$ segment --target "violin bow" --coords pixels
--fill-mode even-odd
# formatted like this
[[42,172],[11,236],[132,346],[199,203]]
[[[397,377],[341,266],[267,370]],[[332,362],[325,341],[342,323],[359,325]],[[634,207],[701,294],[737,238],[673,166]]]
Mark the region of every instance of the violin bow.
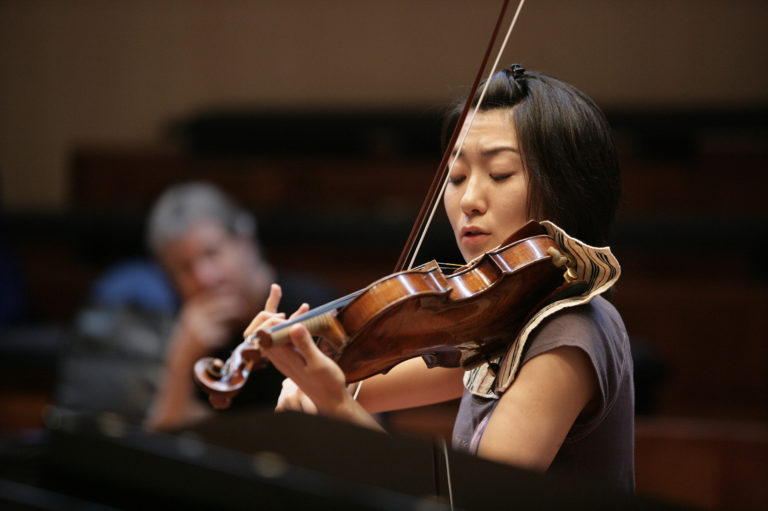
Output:
[[[459,142],[458,150],[449,164],[449,160],[467,116],[495,43],[510,0],[504,0],[492,34],[464,106],[444,152],[442,158],[418,215],[413,225],[408,238],[395,267],[395,272],[413,268],[416,258],[436,212],[439,200],[442,196],[448,183],[448,178],[462,148],[469,129],[467,129]],[[525,0],[520,0],[518,6],[484,84],[481,94],[469,120],[470,128],[485,96],[491,76],[495,73],[502,55],[524,4]]]
[[[418,215],[413,225],[409,236],[396,264],[394,272],[400,272],[413,267],[417,256],[436,211],[439,199],[442,195],[447,185],[449,175],[457,159],[467,134],[467,130],[459,143],[459,149],[449,165],[449,160],[469,111],[499,32],[510,0],[504,0],[489,42],[461,113],[443,154],[442,158]],[[489,78],[494,74],[525,1],[520,0],[517,8],[482,90],[481,95],[469,121],[471,125],[481,105],[489,84]],[[362,387],[363,379],[357,383],[352,397],[356,400]]]

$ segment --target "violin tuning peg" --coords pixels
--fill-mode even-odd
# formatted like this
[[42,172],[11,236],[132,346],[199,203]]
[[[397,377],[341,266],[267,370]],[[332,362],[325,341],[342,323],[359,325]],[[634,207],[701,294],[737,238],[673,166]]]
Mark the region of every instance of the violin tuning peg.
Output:
[[206,373],[213,378],[218,379],[222,378],[222,371],[224,367],[224,362],[220,359],[214,359],[206,366]]
[[552,259],[553,264],[558,267],[561,268],[567,265],[569,261],[567,257],[556,248],[554,247],[550,247],[547,249],[547,253]]

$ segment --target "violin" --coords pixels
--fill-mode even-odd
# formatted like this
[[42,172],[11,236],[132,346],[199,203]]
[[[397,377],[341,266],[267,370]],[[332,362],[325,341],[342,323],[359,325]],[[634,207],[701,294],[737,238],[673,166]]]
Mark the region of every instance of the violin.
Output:
[[[505,0],[476,76],[437,171],[393,274],[385,277],[356,292],[271,328],[251,334],[234,350],[227,361],[208,357],[198,360],[193,368],[194,379],[207,394],[214,408],[225,408],[246,382],[250,373],[267,363],[260,350],[261,344],[288,342],[288,327],[301,322],[317,340],[319,347],[341,367],[349,384],[385,372],[403,361],[420,355],[429,366],[465,367],[504,348],[535,312],[548,303],[581,292],[585,284],[576,280],[573,264],[537,222],[530,222],[499,246],[446,276],[437,262],[432,261],[414,269],[406,269],[406,260],[415,261],[418,233],[426,233],[425,219],[433,217],[450,171],[451,148],[456,147],[460,130],[466,119],[497,37],[509,0]],[[500,55],[523,5],[521,0],[500,50]]]
[[538,223],[530,222],[498,247],[446,276],[437,262],[431,261],[415,269],[389,275],[350,295],[307,312],[286,322],[248,336],[233,352],[227,361],[208,357],[200,359],[194,366],[194,378],[216,408],[225,408],[246,382],[250,373],[266,363],[259,350],[262,343],[278,344],[288,342],[288,330],[293,324],[302,323],[317,340],[320,349],[341,367],[349,384],[389,370],[402,361],[421,356],[429,367],[451,367],[466,366],[488,357],[503,348],[514,338],[530,316],[549,302],[581,292],[585,283],[575,279],[572,265]]

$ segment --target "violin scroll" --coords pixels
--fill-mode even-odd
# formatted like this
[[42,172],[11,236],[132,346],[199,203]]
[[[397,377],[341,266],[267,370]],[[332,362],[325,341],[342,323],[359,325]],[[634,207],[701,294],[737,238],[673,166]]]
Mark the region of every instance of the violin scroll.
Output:
[[267,361],[260,353],[258,343],[255,339],[249,338],[239,345],[232,353],[226,362],[214,357],[205,357],[198,360],[195,364],[193,370],[193,377],[198,386],[208,394],[211,405],[217,409],[224,409],[230,406],[232,400],[246,383],[251,371],[266,367]]

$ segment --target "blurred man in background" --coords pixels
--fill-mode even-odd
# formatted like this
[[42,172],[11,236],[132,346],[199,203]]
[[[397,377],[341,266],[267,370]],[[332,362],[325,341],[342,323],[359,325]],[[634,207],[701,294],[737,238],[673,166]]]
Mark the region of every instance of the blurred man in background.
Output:
[[[333,299],[332,293],[321,285],[305,279],[280,275],[263,257],[256,236],[256,222],[253,216],[212,185],[204,183],[185,183],[170,188],[158,199],[150,214],[147,233],[149,248],[168,273],[180,296],[181,304],[175,327],[166,351],[166,359],[159,389],[147,417],[146,424],[151,429],[170,430],[204,419],[214,412],[205,397],[196,387],[192,377],[193,364],[203,356],[215,356],[226,360],[232,350],[243,341],[242,332],[256,313],[264,307],[271,283],[279,282],[284,290],[280,308],[289,315],[300,306],[297,296],[315,306]],[[251,373],[248,384],[234,400],[233,406],[274,407],[281,388],[282,376],[271,366]]]

